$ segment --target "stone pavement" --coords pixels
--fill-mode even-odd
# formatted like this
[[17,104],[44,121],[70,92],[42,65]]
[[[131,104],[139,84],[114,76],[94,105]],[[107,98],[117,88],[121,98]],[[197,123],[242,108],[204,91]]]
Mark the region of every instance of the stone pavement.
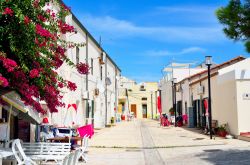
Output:
[[145,165],[160,165],[165,164],[178,165],[187,164],[194,165],[199,164],[203,165],[238,164],[250,164],[250,142],[241,141],[236,139],[224,139],[217,137],[211,141],[208,136],[201,134],[195,129],[168,127],[160,127],[158,121],[144,119],[142,120],[136,120],[128,122],[121,122],[110,128],[105,128],[100,130],[96,130],[96,133],[90,141],[90,146],[88,150],[88,158],[89,160],[87,164],[94,165]]

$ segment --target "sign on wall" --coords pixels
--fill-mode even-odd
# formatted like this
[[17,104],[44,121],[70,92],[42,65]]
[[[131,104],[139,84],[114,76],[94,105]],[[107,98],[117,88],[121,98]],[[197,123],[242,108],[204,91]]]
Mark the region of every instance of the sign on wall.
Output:
[[243,100],[250,100],[250,93],[244,93],[243,96]]

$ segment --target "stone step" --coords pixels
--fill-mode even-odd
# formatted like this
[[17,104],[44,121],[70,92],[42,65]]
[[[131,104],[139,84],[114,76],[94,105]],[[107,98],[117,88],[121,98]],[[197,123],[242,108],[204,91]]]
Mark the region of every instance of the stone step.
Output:
[[250,142],[250,135],[241,135],[237,137],[239,138],[237,139],[246,141]]

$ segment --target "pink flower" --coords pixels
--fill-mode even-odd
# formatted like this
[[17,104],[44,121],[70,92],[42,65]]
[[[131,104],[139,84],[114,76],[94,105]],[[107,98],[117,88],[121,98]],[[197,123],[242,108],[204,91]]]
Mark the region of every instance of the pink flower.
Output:
[[58,86],[59,88],[63,88],[64,86],[65,85],[61,82],[58,82]]
[[9,72],[13,72],[14,70],[17,66],[16,62],[13,60],[6,58],[4,58],[3,61],[3,65],[7,70]]
[[74,26],[72,26],[66,23],[61,20],[59,20],[58,23],[58,25],[62,34],[66,34],[68,32],[74,32]]
[[25,16],[24,18],[24,22],[27,26],[30,22],[30,20],[28,16]]
[[5,15],[8,15],[13,16],[13,12],[14,13],[12,9],[7,7],[8,8],[5,8],[3,13],[1,14]]
[[87,64],[83,63],[80,63],[76,65],[76,67],[79,73],[82,74],[88,74],[89,72],[89,66]]
[[76,84],[70,81],[69,80],[67,86],[69,90],[74,91],[77,89],[77,88]]
[[52,38],[52,35],[49,31],[45,29],[39,24],[37,24],[36,27],[36,33],[41,36],[50,38],[51,36]]
[[36,8],[40,7],[39,6],[39,0],[35,0],[33,3],[33,6]]
[[39,71],[36,69],[32,69],[29,74],[30,78],[34,78],[39,77]]
[[43,15],[39,14],[37,17],[40,21],[45,22],[46,20],[46,19]]
[[65,11],[70,11],[70,7],[69,7],[62,3],[61,6]]
[[6,78],[5,78],[1,76],[0,77],[0,85],[3,87],[7,87],[9,84]]

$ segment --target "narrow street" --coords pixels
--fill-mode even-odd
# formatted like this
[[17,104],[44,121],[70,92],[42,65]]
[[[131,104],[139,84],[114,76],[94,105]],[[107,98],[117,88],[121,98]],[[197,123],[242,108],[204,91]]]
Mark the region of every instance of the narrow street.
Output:
[[234,139],[222,139],[217,137],[211,141],[208,136],[200,134],[199,130],[195,129],[168,127],[160,127],[159,122],[147,119],[143,120],[133,120],[135,121],[117,123],[116,126],[99,130],[96,131],[94,137],[89,141],[90,145],[88,151],[88,164],[93,165],[140,165],[160,165],[164,164],[179,165],[186,164],[190,165],[194,164],[215,165],[249,164],[250,160],[249,153],[250,155],[250,143]]

